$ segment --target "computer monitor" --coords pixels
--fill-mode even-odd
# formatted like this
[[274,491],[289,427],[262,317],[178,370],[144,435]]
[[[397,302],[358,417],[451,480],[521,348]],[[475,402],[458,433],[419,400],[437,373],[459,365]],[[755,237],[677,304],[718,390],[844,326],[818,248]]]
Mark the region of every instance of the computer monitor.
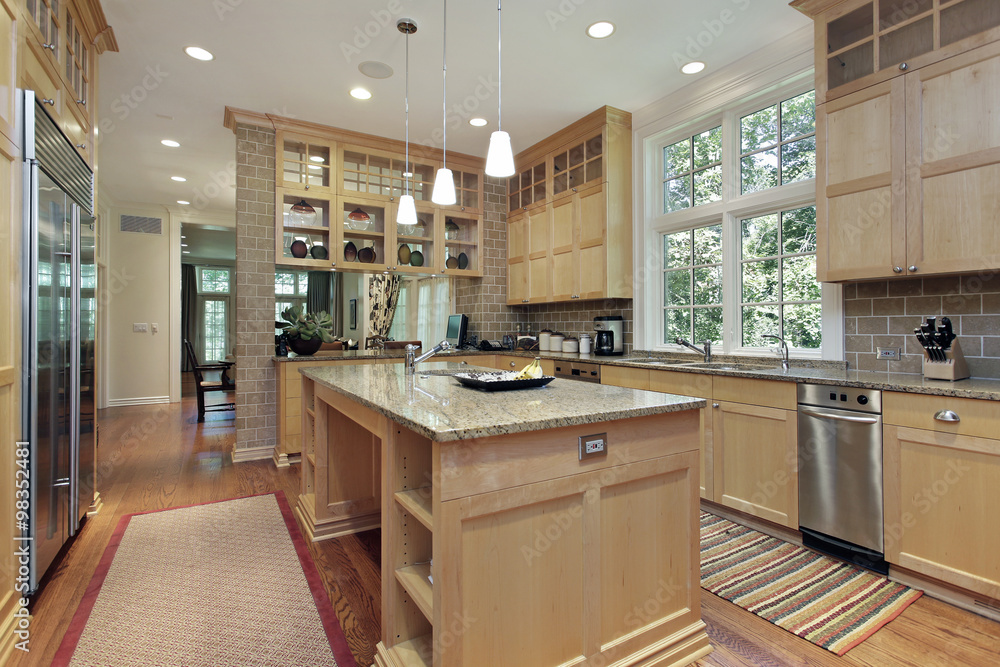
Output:
[[449,316],[445,338],[455,348],[461,347],[465,343],[468,321],[467,316],[463,314],[453,314]]

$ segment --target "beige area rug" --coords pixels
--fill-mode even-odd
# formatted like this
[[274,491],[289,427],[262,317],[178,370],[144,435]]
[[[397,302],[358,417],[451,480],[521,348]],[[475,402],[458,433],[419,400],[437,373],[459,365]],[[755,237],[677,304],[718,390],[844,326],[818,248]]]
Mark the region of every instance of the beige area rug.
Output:
[[706,512],[701,512],[701,585],[703,589],[730,601],[766,620],[838,655],[843,655],[895,618],[920,597],[922,593],[847,563],[780,540]]
[[321,580],[283,494],[278,493],[122,517],[56,656],[53,666],[163,667],[247,667],[251,666],[356,667]]

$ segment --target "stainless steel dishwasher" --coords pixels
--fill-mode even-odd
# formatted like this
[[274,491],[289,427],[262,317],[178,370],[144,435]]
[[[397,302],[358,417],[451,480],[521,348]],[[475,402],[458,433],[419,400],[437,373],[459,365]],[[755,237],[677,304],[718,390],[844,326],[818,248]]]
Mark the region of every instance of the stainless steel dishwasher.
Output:
[[881,391],[814,384],[798,384],[799,522],[804,544],[884,574],[889,569],[884,559],[883,523],[883,481]]

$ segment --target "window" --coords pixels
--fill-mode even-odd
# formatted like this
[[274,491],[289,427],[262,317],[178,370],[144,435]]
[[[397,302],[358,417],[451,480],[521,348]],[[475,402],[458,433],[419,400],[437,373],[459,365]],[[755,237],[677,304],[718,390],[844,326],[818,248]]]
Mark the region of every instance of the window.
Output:
[[281,313],[288,308],[294,306],[304,307],[308,290],[308,272],[295,272],[277,271],[275,275],[275,321],[282,321]]
[[203,303],[204,337],[204,355],[203,359],[207,361],[222,360],[226,357],[227,299],[205,299]]
[[738,100],[680,128],[649,137],[645,142],[647,173],[652,175],[646,183],[647,210],[655,212],[646,222],[646,266],[657,266],[659,277],[641,286],[644,346],[675,349],[678,337],[697,344],[707,339],[719,353],[756,353],[775,345],[763,335],[780,334],[798,357],[839,358],[839,331],[823,335],[824,314],[828,326],[841,327],[840,287],[822,285],[816,281],[815,136],[815,94],[789,85],[750,99]]
[[201,267],[198,272],[199,278],[199,293],[229,294],[230,290],[230,270],[227,268],[217,268]]
[[663,148],[663,212],[666,213],[722,200],[722,127],[719,126]]
[[741,220],[741,318],[742,346],[761,347],[767,345],[763,334],[779,334],[792,347],[803,349],[819,349],[822,341],[821,322],[821,286],[816,280],[816,211],[813,206]]
[[408,303],[413,281],[408,280],[404,280],[401,285],[392,322],[386,337],[396,340],[410,340],[412,339],[409,333],[410,325],[408,313]]
[[392,324],[387,335],[395,340],[420,340],[425,350],[434,346],[445,337],[448,314],[452,314],[454,308],[451,292],[451,280],[447,278],[422,278],[420,279],[404,279]]
[[741,153],[740,158],[741,192],[745,194],[759,191],[802,180],[815,178],[816,169],[815,116],[815,92],[811,91],[744,116],[740,122]]

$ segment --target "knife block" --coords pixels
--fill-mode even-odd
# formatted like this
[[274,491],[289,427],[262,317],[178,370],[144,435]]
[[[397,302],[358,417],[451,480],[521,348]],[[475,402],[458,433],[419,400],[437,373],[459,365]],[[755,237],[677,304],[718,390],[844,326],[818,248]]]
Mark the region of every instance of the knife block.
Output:
[[955,339],[949,350],[945,350],[946,360],[942,361],[932,360],[924,349],[923,372],[925,379],[933,379],[953,381],[969,378],[970,374],[959,340]]

